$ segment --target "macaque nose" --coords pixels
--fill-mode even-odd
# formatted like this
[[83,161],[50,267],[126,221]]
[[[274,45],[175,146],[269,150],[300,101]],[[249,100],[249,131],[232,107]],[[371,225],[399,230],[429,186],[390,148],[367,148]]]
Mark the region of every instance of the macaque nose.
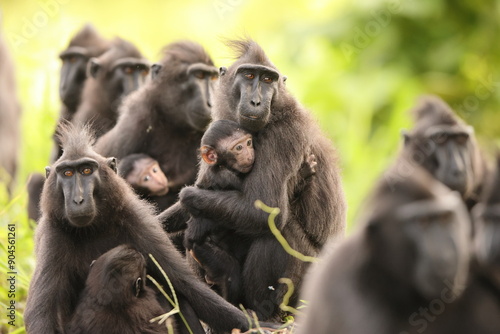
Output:
[[79,196],[73,199],[73,201],[74,203],[79,205],[83,203],[84,199],[83,200],[83,196]]

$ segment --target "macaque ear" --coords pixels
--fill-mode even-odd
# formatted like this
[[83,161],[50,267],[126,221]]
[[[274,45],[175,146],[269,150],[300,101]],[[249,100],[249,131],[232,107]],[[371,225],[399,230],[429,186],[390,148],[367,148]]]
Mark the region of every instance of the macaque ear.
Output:
[[217,154],[214,148],[208,145],[205,145],[200,148],[202,160],[203,159],[207,164],[211,165],[214,165],[217,161]]
[[117,165],[116,158],[112,157],[108,158],[106,160],[107,165],[116,173],[117,171]]
[[94,78],[98,77],[97,76],[97,74],[101,66],[98,62],[97,58],[91,58],[89,61],[87,69],[88,75]]
[[162,68],[162,65],[157,63],[151,65],[151,76],[153,79],[157,77]]
[[139,297],[139,295],[142,289],[142,278],[139,277],[135,282],[135,296],[138,297]]

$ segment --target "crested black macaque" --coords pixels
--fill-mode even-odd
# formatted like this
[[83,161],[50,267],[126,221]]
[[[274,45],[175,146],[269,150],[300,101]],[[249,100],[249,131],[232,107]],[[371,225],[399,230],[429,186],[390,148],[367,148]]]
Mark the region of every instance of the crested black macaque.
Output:
[[[267,57],[258,44],[248,39],[230,43],[238,55],[238,60],[227,69],[221,68],[218,89],[215,94],[213,113],[214,120],[227,119],[238,122],[242,128],[252,133],[255,147],[255,161],[252,171],[243,180],[241,191],[210,190],[192,186],[184,188],[180,193],[180,200],[192,214],[199,215],[251,239],[251,245],[243,267],[243,305],[255,311],[262,320],[281,317],[280,305],[288,287],[278,282],[281,277],[291,278],[295,286],[295,291],[299,290],[307,264],[288,254],[270,231],[268,224],[268,214],[255,208],[254,203],[258,199],[271,206],[280,208],[281,212],[277,217],[276,222],[278,228],[293,248],[306,255],[315,256],[329,238],[342,236],[345,228],[345,200],[340,177],[336,164],[336,156],[331,143],[323,134],[308,112],[288,92],[284,83],[285,79]],[[301,191],[295,191],[302,180],[300,171],[306,156],[311,154],[315,156],[317,163],[315,178]],[[296,292],[289,301],[292,306],[298,302]]]
[[444,186],[422,168],[418,167],[410,174],[393,182],[389,182],[400,170],[398,164],[381,179],[365,209],[364,224],[360,230],[335,248],[311,271],[301,298],[309,302],[304,315],[298,319],[298,334],[307,333],[323,334],[342,333],[358,334],[373,333],[423,333],[422,328],[413,326],[421,321],[429,323],[436,319],[430,312],[440,312],[456,299],[467,279],[470,255],[470,226],[469,215],[460,195]]
[[[181,310],[194,333],[204,333],[200,320],[217,332],[230,332],[234,327],[244,331],[248,329],[248,320],[242,312],[212,291],[195,277],[171,242],[153,213],[153,208],[137,197],[123,179],[116,174],[116,162],[114,158],[105,158],[95,152],[90,144],[94,142],[89,129],[82,129],[69,126],[60,130],[64,153],[47,171],[47,179],[44,185],[41,204],[42,216],[36,231],[36,248],[37,264],[30,284],[24,317],[27,333],[52,333],[63,332],[77,306],[79,295],[84,289],[91,262],[111,249],[125,243],[131,245],[147,259],[147,272],[161,284],[167,287],[167,283],[159,269],[148,259],[148,254],[152,254],[163,268],[171,281],[181,304]],[[178,320],[179,331],[185,334],[183,323]]]
[[142,197],[151,196],[164,196],[169,190],[167,178],[160,168],[158,161],[144,154],[132,154],[125,157],[118,162],[118,174],[130,184],[136,193]]
[[[197,216],[192,216],[187,223],[188,227],[185,232],[185,245],[191,256],[188,260],[195,271],[210,284],[227,300],[236,305],[240,304],[241,290],[241,269],[251,241],[249,237],[236,234],[234,230],[216,224],[209,219]],[[202,138],[200,152],[200,168],[195,186],[202,189],[219,190],[232,190],[241,191],[242,181],[246,174],[250,172],[255,161],[255,154],[251,134],[244,130],[237,122],[229,120],[219,120],[211,123]],[[179,220],[185,210],[180,201],[159,215],[160,221],[165,224],[183,224],[185,220]],[[300,172],[304,181],[298,184],[303,187],[295,191],[300,192],[315,173],[316,161],[312,154],[305,159]]]
[[168,333],[165,324],[161,325],[156,322],[150,323],[151,319],[165,313],[156,298],[155,291],[146,285],[146,261],[144,255],[129,245],[120,245],[108,251],[91,263],[91,267],[83,290],[77,306],[66,329],[66,333],[79,334],[93,333],[98,334],[114,333],[127,334],[135,334],[139,333],[150,334]]
[[[64,121],[71,121],[81,102],[81,98],[85,80],[87,79],[87,75],[86,71],[88,62],[92,57],[98,57],[110,48],[111,42],[101,37],[94,27],[87,23],[70,41],[68,47],[58,55],[62,62],[62,66],[60,74],[59,91],[60,98],[63,105],[60,114],[58,123]],[[62,153],[60,145],[57,141],[57,134],[54,135],[55,146],[52,153],[50,161],[51,163],[58,159]]]
[[[425,331],[434,334],[444,333],[465,334],[493,334],[500,333],[500,156],[497,156],[496,167],[486,180],[480,201],[472,210],[476,231],[474,238],[474,257],[471,263],[470,279],[465,290],[456,303],[447,309],[445,313],[436,319],[436,325]],[[420,322],[418,329],[424,328],[424,323]]]
[[486,169],[486,165],[482,157],[475,139],[473,128],[460,119],[443,100],[435,96],[429,96],[421,99],[419,105],[413,110],[415,125],[411,131],[403,133],[404,139],[404,150],[406,155],[410,160],[422,166],[443,183],[451,189],[460,193],[470,209],[478,200]]
[[88,61],[87,72],[88,78],[85,82],[82,94],[82,102],[78,108],[74,118],[74,122],[83,124],[90,123],[95,133],[97,138],[110,130],[116,123],[119,115],[118,108],[124,97],[141,87],[146,81],[150,67],[149,63],[132,43],[119,38],[115,38],[110,49],[97,58],[92,58]]
[[[7,192],[10,198],[13,193],[17,174],[20,148],[21,138],[21,122],[21,110],[17,95],[16,84],[14,69],[14,63],[2,34],[2,30],[0,28],[0,185],[6,185]],[[0,24],[2,23],[0,18]]]
[[169,193],[163,196],[153,196],[148,199],[158,207],[158,213],[177,201],[179,190],[185,185],[195,183],[197,168],[197,151],[201,138],[211,119],[211,110],[214,85],[218,77],[218,72],[209,56],[200,44],[187,41],[172,43],[165,48],[162,60],[151,68],[152,79],[141,89],[126,100],[120,110],[121,116],[116,126],[98,141],[96,150],[105,156],[114,156],[119,159],[134,153],[144,153],[158,161],[162,171],[169,179]]
[[[58,122],[72,121],[74,115],[81,102],[81,97],[85,81],[87,77],[86,70],[88,61],[93,57],[97,57],[109,49],[111,42],[101,37],[92,25],[86,24],[70,41],[68,47],[58,55],[62,62],[62,66],[60,76],[59,93],[62,104]],[[39,206],[41,191],[45,179],[43,175],[39,173],[34,173],[30,175],[27,186],[29,195],[28,204],[28,216],[36,222],[40,218]],[[53,136],[54,144],[50,158],[50,163],[55,162],[62,154],[62,148],[57,135],[57,129]]]

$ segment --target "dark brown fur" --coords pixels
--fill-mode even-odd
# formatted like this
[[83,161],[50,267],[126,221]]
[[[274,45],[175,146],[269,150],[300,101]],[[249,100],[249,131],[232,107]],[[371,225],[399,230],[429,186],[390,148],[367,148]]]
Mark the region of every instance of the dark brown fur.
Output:
[[184,41],[171,44],[164,49],[164,56],[160,62],[162,68],[156,77],[128,98],[121,109],[122,114],[115,128],[100,139],[97,145],[97,151],[106,156],[114,156],[119,159],[134,153],[144,153],[158,161],[162,170],[169,180],[169,192],[166,196],[149,198],[162,210],[174,203],[177,199],[179,190],[185,185],[194,183],[197,170],[197,149],[204,131],[210,120],[210,115],[202,115],[198,125],[192,124],[188,118],[195,115],[201,110],[198,96],[182,87],[183,83],[188,79],[186,71],[189,65],[200,63],[213,67],[213,62],[205,51],[200,45],[193,42]]
[[[304,313],[298,320],[298,334],[314,333],[321,334],[349,333],[354,334],[377,333],[423,333],[420,326],[415,327],[423,317],[422,312],[429,312],[429,304],[433,307],[436,300],[440,302],[443,295],[450,299],[456,299],[456,295],[465,281],[468,268],[467,263],[469,250],[467,241],[469,232],[468,215],[459,198],[455,195],[455,203],[461,206],[459,227],[451,237],[465,242],[457,245],[459,249],[444,249],[437,247],[435,252],[446,251],[458,251],[462,253],[463,264],[454,274],[454,279],[440,283],[434,295],[430,296],[423,293],[416,271],[421,255],[414,234],[408,232],[408,225],[420,223],[411,221],[401,221],[397,215],[397,210],[402,206],[424,200],[438,200],[444,196],[451,195],[450,191],[419,166],[411,174],[392,182],[394,175],[400,172],[400,165],[396,164],[380,181],[364,209],[363,223],[362,228],[340,244],[336,242],[331,244],[326,248],[322,259],[310,273],[301,298],[308,302]],[[448,223],[455,225],[456,220]]]
[[[243,313],[225,301],[196,279],[172,244],[154,215],[152,207],[137,197],[129,186],[107,165],[110,161],[95,152],[91,146],[93,139],[88,133],[87,129],[71,128],[62,132],[64,152],[60,159],[55,163],[45,183],[41,201],[42,215],[36,234],[36,246],[37,264],[31,281],[24,319],[28,333],[52,333],[61,332],[68,323],[73,312],[77,306],[79,294],[83,291],[92,261],[109,250],[123,243],[132,244],[146,259],[150,253],[155,257],[168,276],[174,287],[184,310],[184,314],[195,333],[205,333],[198,321],[198,317],[216,331],[230,332],[234,327],[246,331],[249,323]],[[92,195],[97,214],[83,227],[76,227],[70,223],[64,204],[67,200],[59,186],[57,168],[59,164],[78,160],[84,157],[94,159],[100,166],[91,174],[96,182]],[[147,266],[148,273],[164,286],[168,286],[163,276],[152,262],[148,259]]]
[[[68,47],[63,52],[73,47],[83,47],[87,52],[87,60],[93,57],[98,57],[110,48],[110,41],[107,40],[100,36],[96,29],[91,24],[86,24],[70,41]],[[71,103],[63,103],[60,116],[60,121],[65,120],[71,121],[81,102],[81,96],[84,85],[84,81],[78,83],[74,83],[79,85],[78,94]]]
[[[412,110],[415,120],[414,128],[405,135],[405,142],[404,153],[409,159],[410,164],[414,164],[422,166],[439,179],[437,175],[436,152],[439,148],[439,144],[426,136],[425,132],[432,126],[441,125],[452,126],[458,128],[466,129],[468,125],[456,115],[453,111],[444,101],[437,97],[433,96],[427,96],[420,99],[418,106]],[[460,192],[470,208],[478,201],[478,197],[481,191],[487,167],[479,148],[475,138],[474,133],[471,133],[469,142],[467,143],[468,149],[466,160],[466,164],[471,166],[465,168],[467,183],[464,190]]]
[[481,196],[481,201],[473,210],[474,222],[476,226],[475,245],[475,257],[472,262],[469,282],[464,292],[455,305],[447,309],[445,313],[436,320],[436,324],[428,332],[432,334],[448,333],[461,334],[479,333],[484,334],[493,334],[500,333],[500,206],[500,156],[497,156],[495,169],[486,179],[485,188]]
[[78,305],[67,328],[65,333],[80,334],[107,334],[111,333],[132,334],[142,333],[147,334],[167,334],[166,324],[160,325],[158,321],[151,323],[150,320],[165,313],[158,302],[154,290],[145,285],[146,281],[146,262],[142,254],[126,244],[114,248],[102,255],[93,263],[86,281],[84,289],[79,299]]
[[[63,53],[74,47],[84,48],[86,64],[90,58],[97,57],[109,49],[110,45],[109,41],[101,37],[92,25],[86,24],[70,41],[68,46]],[[86,78],[86,66],[82,68],[77,68],[78,74],[73,77],[74,81],[67,83],[74,86],[72,93],[66,96],[66,101],[62,100],[62,105],[57,125],[61,124],[62,122],[71,121],[81,101],[81,96]],[[42,174],[37,173],[30,176],[27,187],[29,195],[28,204],[28,217],[37,222],[40,217],[40,200],[41,192],[45,178]],[[53,137],[54,143],[51,154],[50,161],[52,163],[58,159],[62,154],[62,148],[57,136],[57,130]]]
[[98,74],[97,78],[90,78],[86,80],[82,94],[82,101],[74,118],[74,122],[84,124],[91,124],[98,138],[110,130],[116,124],[118,117],[118,108],[123,98],[122,91],[111,82],[112,76],[110,71],[112,63],[122,58],[129,57],[135,58],[139,60],[144,60],[142,55],[138,49],[131,43],[117,37],[112,43],[112,47],[106,52],[97,58],[102,67]]
[[[253,134],[256,149],[254,167],[243,181],[242,191],[215,191],[189,187],[181,192],[181,201],[199,214],[252,239],[252,244],[243,269],[244,287],[244,306],[254,310],[263,319],[277,317],[281,312],[279,306],[288,287],[277,282],[280,277],[291,277],[297,292],[308,264],[287,254],[270,231],[267,220],[268,214],[255,208],[254,203],[258,198],[267,205],[280,208],[281,212],[276,219],[277,226],[293,248],[303,254],[315,256],[329,238],[342,236],[344,232],[346,206],[334,150],[331,143],[322,133],[310,114],[288,92],[280,74],[277,93],[272,97],[270,116],[265,127]],[[235,113],[240,99],[239,91],[232,91],[236,69],[243,64],[260,64],[276,69],[256,42],[250,40],[230,42],[239,58],[220,79],[220,86],[214,101],[213,120],[226,119],[238,121],[238,117]],[[300,193],[295,192],[301,183],[300,170],[306,156],[311,153],[315,155],[317,160],[316,177]],[[298,300],[295,293],[290,302],[294,306]]]

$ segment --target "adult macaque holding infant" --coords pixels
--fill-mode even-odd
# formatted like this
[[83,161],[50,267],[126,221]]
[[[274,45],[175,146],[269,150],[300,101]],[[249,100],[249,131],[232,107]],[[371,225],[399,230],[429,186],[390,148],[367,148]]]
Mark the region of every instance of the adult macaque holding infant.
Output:
[[[212,190],[194,186],[186,187],[180,192],[180,201],[192,215],[205,218],[221,227],[231,230],[239,237],[248,240],[248,244],[243,244],[248,250],[242,266],[242,304],[256,312],[260,319],[271,319],[281,316],[279,307],[287,288],[277,281],[282,277],[290,278],[298,291],[307,266],[304,262],[289,255],[270,231],[267,220],[268,214],[255,208],[254,204],[257,199],[270,206],[280,208],[281,212],[276,219],[277,227],[293,248],[306,255],[315,256],[329,238],[343,235],[345,227],[345,201],[332,143],[327,140],[309,114],[286,90],[285,79],[268,59],[261,48],[251,40],[230,42],[238,54],[238,60],[227,69],[220,68],[220,85],[214,97],[213,120],[231,120],[236,122],[245,130],[252,134],[255,148],[255,161],[251,172],[242,179],[241,190]],[[305,183],[301,171],[303,165],[310,155],[314,156],[317,162],[315,178]],[[166,227],[178,225],[179,216],[167,210],[159,216]],[[298,303],[295,293],[290,300],[291,305]],[[198,175],[198,181],[203,177],[203,168]]]

